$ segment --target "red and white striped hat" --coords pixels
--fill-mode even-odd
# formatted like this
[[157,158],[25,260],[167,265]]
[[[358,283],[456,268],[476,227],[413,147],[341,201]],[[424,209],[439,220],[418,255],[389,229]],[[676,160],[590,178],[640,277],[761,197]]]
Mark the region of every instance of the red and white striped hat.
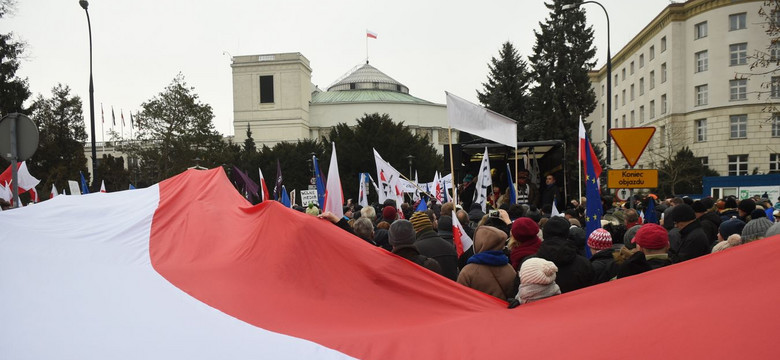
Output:
[[588,238],[587,243],[588,246],[593,249],[600,250],[608,249],[612,247],[612,238],[610,233],[606,230],[602,228],[598,228],[591,233]]

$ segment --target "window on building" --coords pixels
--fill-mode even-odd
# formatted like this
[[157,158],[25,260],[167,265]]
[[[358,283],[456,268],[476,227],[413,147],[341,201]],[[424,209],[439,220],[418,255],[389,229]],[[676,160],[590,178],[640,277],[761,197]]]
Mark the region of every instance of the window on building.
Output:
[[636,85],[632,84],[630,86],[630,99],[632,102],[635,98],[635,86]]
[[771,124],[772,122],[771,129],[772,137],[780,137],[780,113],[774,113],[772,118],[771,119]]
[[649,75],[649,89],[651,89],[652,90],[655,86],[655,75],[654,71],[651,71]]
[[624,67],[621,72],[622,74],[621,80],[625,81],[626,75],[626,70]]
[[602,118],[605,117],[605,104],[603,103],[601,103],[601,114]]
[[632,127],[632,129],[635,125],[635,112],[633,109],[630,113],[630,127]]
[[739,65],[743,65],[747,63],[747,43],[741,43],[729,45],[730,59],[730,65],[732,66]]
[[661,96],[661,114],[666,114],[667,112],[667,96],[668,95],[664,94],[662,95]]
[[624,90],[626,89],[622,90],[622,104],[620,104],[624,106],[626,103],[626,90]]
[[645,110],[644,106],[640,106],[639,111],[639,116],[640,124],[643,123],[644,123],[645,117]]
[[702,157],[696,157],[696,159],[700,161],[702,165],[708,167],[709,163],[708,161],[708,157],[706,156]]
[[696,138],[696,142],[703,142],[707,141],[707,120],[705,119],[697,119],[699,120],[695,120]]
[[769,173],[771,174],[776,173],[780,173],[780,153],[772,153],[771,155],[770,153]]
[[605,94],[605,86],[603,83],[601,86],[601,96],[604,96]]
[[704,85],[700,85],[695,87],[696,102],[696,106],[708,105],[708,86],[709,85],[705,84]]
[[667,79],[667,67],[666,63],[663,63],[661,66],[661,83],[665,83]]
[[622,115],[622,126],[620,127],[625,128],[627,127],[626,119],[626,115]]
[[644,94],[644,79],[642,76],[639,81],[639,94],[640,96]]
[[707,22],[705,21],[694,25],[694,39],[698,39],[703,38],[707,36]]
[[601,128],[602,139],[606,139],[606,130],[605,125],[602,125]]
[[770,92],[771,97],[776,98],[780,97],[780,76],[775,76],[771,77],[771,94]]
[[614,78],[614,82],[613,87],[617,87],[618,85],[618,74],[615,74]]
[[643,68],[644,66],[644,54],[640,54],[639,57],[639,68]]
[[739,79],[737,80],[729,80],[730,90],[730,100],[747,100],[747,79]]
[[730,115],[730,139],[743,139],[747,137],[747,117],[746,113],[741,115]]
[[746,27],[746,13],[738,13],[740,14],[735,14],[729,15],[729,31],[733,31],[743,29],[747,28]]
[[695,64],[696,72],[702,72],[708,70],[708,54],[707,50],[706,50],[695,53]]
[[274,103],[274,92],[273,75],[268,75],[259,77],[260,97],[260,103]]
[[663,53],[667,48],[667,40],[666,36],[665,36],[661,38],[661,42],[660,51]]
[[655,56],[654,46],[650,46],[649,51],[649,60],[653,60]]
[[729,176],[739,176],[748,175],[748,157],[747,153],[742,155],[728,155],[728,160]]
[[633,75],[635,71],[634,62],[635,61],[631,61],[630,66],[630,74]]
[[777,62],[780,58],[780,42],[775,42],[770,45],[769,50],[770,57],[770,61]]
[[614,97],[614,108],[617,109],[618,109],[618,97],[617,93]]
[[659,129],[659,146],[661,147],[665,147],[666,145],[666,126],[660,126]]
[[651,100],[649,104],[649,115],[650,119],[654,119],[655,117],[655,101],[653,100]]

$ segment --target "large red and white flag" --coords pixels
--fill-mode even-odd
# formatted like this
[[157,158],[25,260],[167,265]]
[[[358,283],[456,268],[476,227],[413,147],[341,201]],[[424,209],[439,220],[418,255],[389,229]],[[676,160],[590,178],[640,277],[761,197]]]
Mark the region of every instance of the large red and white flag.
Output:
[[[60,196],[37,205],[0,213],[0,359],[419,359],[495,359],[516,357],[519,348],[527,358],[565,358],[598,356],[592,345],[604,340],[604,333],[592,329],[610,329],[611,351],[641,359],[667,358],[671,347],[678,358],[772,358],[776,353],[775,339],[780,330],[780,311],[772,311],[780,297],[780,281],[777,277],[780,236],[751,243],[631,277],[548,298],[509,310],[505,301],[461,285],[359,239],[332,224],[271,201],[253,206],[234,189],[221,168],[205,171],[191,170],[147,188],[96,195]],[[603,315],[604,299],[622,299],[609,305],[613,313],[632,313],[632,321],[620,322]],[[517,332],[517,323],[534,330],[520,337],[495,335]],[[453,341],[453,329],[467,329],[469,341]],[[635,351],[638,332],[645,343],[664,344]],[[704,334],[729,334],[729,341],[713,341]],[[675,327],[658,318],[675,319]]]
[[452,212],[452,223],[453,241],[456,248],[457,253],[459,257],[473,245],[473,241],[470,237],[465,231],[457,217],[455,209]]
[[266,185],[266,183],[261,169],[259,167],[258,169],[260,182],[261,184],[261,201],[265,201],[270,199],[270,194]]
[[335,144],[332,141],[332,155],[328,171],[325,198],[325,203],[323,209],[325,211],[329,211],[334,214],[339,218],[344,217],[343,208],[343,195],[338,168]]
[[602,168],[595,153],[591,144],[591,142],[587,142],[588,146],[588,149],[585,148],[586,141],[585,140],[586,134],[586,130],[582,121],[580,118],[579,123],[579,131],[578,129],[579,145],[580,160],[583,164],[586,160],[586,155],[590,154],[592,160],[595,173],[599,176],[602,172]]

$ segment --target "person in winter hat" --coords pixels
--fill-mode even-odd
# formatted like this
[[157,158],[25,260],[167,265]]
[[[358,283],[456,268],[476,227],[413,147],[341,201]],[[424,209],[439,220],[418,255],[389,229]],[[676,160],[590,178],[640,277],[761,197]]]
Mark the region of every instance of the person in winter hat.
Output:
[[774,224],[765,217],[760,217],[749,221],[744,227],[741,233],[742,242],[746,243],[760,239],[764,238],[768,229]]
[[386,205],[382,210],[382,220],[387,222],[391,224],[398,218],[397,211],[395,207],[390,205]]
[[617,267],[614,260],[613,253],[613,244],[610,232],[599,227],[588,236],[587,245],[591,250],[592,255],[590,259],[594,272],[594,284],[606,282],[617,275]]
[[511,231],[511,236],[507,247],[510,251],[510,259],[512,267],[516,270],[518,270],[523,259],[537,252],[542,242],[538,235],[540,229],[536,222],[526,217],[516,219],[512,224]]
[[421,255],[414,244],[415,240],[415,233],[411,222],[404,220],[399,220],[392,223],[388,232],[389,238],[389,242],[392,247],[393,253],[441,275],[442,270],[439,264],[436,260],[426,256]]
[[560,287],[555,282],[558,269],[554,263],[540,258],[530,258],[521,265],[519,272],[520,284],[516,298],[522,304],[533,302],[556,295],[561,293]]
[[721,223],[718,230],[718,241],[726,241],[727,238],[733,234],[741,234],[745,226],[745,222],[737,218],[731,218]]
[[506,239],[506,235],[503,231],[491,226],[480,226],[475,230],[474,239],[474,246],[475,254],[469,258],[468,263],[458,275],[457,282],[466,286],[496,297],[503,300],[514,297],[517,290],[516,278],[518,273],[509,265],[509,258],[502,252]]
[[676,241],[670,245],[669,254],[672,261],[676,263],[702,256],[710,253],[710,242],[699,221],[692,207],[687,204],[681,204],[673,207],[671,215],[674,222],[674,226],[679,229],[680,241]]
[[[633,239],[636,246],[639,251],[635,253],[620,266],[617,273],[617,277],[622,278],[673,264],[668,254],[670,244],[668,232],[662,226],[651,223],[641,225]],[[689,206],[684,204],[676,206]]]
[[588,259],[578,253],[579,248],[568,238],[570,223],[562,217],[555,216],[549,219],[543,228],[544,239],[537,252],[536,256],[553,262],[558,269],[557,278],[556,282],[559,286],[562,293],[579,289],[591,285],[594,277],[593,267]]
[[421,254],[435,259],[440,265],[442,269],[442,275],[454,281],[458,276],[458,256],[454,245],[441,238],[433,228],[433,223],[430,216],[424,212],[415,212],[409,219],[416,234],[415,245]]
[[712,250],[712,254],[730,248],[737,246],[742,244],[742,240],[740,234],[731,234],[726,241],[722,241],[716,244]]

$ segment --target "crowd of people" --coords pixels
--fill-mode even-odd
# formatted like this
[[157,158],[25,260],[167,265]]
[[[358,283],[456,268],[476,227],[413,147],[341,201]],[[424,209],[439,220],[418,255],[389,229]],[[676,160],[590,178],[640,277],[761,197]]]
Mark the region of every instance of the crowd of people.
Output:
[[[603,215],[600,228],[585,236],[585,199],[570,202],[561,216],[551,216],[550,208],[540,209],[534,205],[497,203],[497,210],[489,204],[485,213],[480,204],[472,204],[467,211],[461,204],[428,202],[427,211],[415,211],[420,203],[404,203],[399,206],[392,199],[373,206],[362,207],[348,202],[342,219],[329,212],[321,213],[315,205],[297,209],[330,221],[374,246],[382,248],[458,283],[509,302],[511,307],[597,284],[635,275],[775,235],[780,234],[780,199],[774,205],[767,199],[703,198],[695,201],[688,198],[671,198],[661,201],[652,195],[634,198],[634,206],[614,203],[611,196],[602,196]],[[474,244],[459,255],[453,239],[453,225],[457,221]],[[533,196],[527,190],[522,200],[529,201]],[[661,219],[658,223],[646,222],[645,218]],[[655,211],[655,217],[646,216],[645,211]]]

